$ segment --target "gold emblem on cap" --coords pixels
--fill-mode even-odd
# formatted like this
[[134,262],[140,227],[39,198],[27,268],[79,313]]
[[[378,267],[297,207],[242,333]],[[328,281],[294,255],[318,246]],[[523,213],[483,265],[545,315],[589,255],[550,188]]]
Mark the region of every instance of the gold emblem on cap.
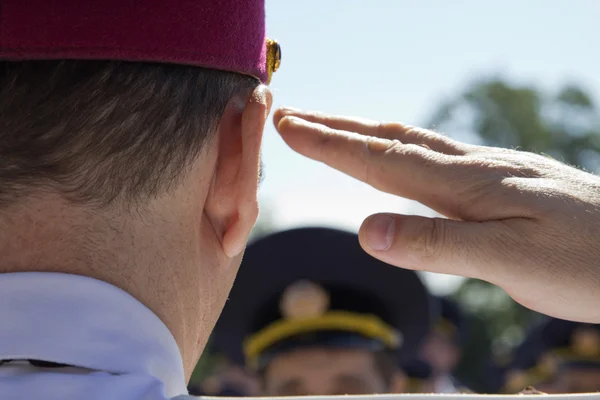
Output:
[[281,64],[281,60],[282,56],[281,47],[278,42],[272,39],[267,39],[266,42],[267,69],[268,77],[267,83],[269,83],[272,77],[272,74],[278,70]]
[[303,280],[290,285],[284,292],[280,301],[280,310],[285,319],[305,319],[318,317],[325,314],[329,310],[330,300],[329,295],[324,288],[319,285],[309,281]]
[[580,356],[588,357],[595,356],[600,356],[600,333],[594,329],[583,327],[574,331],[572,337],[572,343],[571,348],[574,353]]

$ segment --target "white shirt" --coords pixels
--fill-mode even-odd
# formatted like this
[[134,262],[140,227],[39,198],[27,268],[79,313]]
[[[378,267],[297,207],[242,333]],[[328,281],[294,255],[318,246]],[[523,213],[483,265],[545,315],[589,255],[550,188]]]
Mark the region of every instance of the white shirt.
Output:
[[[147,308],[127,293],[107,283],[86,277],[65,274],[31,273],[0,274],[0,360],[14,360],[0,364],[0,399],[55,400],[85,399],[90,400],[163,400],[187,394],[182,361],[175,339],[160,319]],[[25,360],[29,359],[54,362],[74,367],[50,368],[35,367]]]
[[[0,274],[0,360],[17,360],[0,364],[0,400],[190,400],[186,388],[181,356],[173,336],[157,316],[127,293],[107,283],[85,277],[64,274],[31,272],[26,273]],[[402,400],[434,400],[445,395],[406,395],[402,396],[360,396],[353,399]],[[22,360],[28,359],[54,362],[73,366],[57,368],[40,368]],[[578,399],[600,400],[597,394],[581,395]],[[570,396],[550,395],[546,399],[567,400]],[[328,396],[322,400],[344,400],[352,397]],[[475,396],[470,400],[487,400],[486,396]]]

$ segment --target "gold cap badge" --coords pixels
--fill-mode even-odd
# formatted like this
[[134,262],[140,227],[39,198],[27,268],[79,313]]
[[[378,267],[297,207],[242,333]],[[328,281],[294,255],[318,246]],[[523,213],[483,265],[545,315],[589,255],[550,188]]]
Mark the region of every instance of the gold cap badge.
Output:
[[280,305],[280,310],[285,319],[304,319],[317,317],[323,315],[328,311],[330,303],[330,299],[328,294],[324,288],[319,285],[309,281],[303,280],[290,285],[284,292],[281,298]]
[[267,71],[268,75],[267,84],[270,83],[272,76],[280,67],[282,54],[281,47],[278,42],[272,39],[267,39],[266,44],[267,67]]

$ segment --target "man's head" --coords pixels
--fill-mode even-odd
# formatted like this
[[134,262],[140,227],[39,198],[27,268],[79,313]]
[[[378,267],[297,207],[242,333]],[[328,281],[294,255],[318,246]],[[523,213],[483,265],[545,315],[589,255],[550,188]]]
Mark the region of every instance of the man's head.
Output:
[[149,307],[169,326],[179,345],[190,373],[226,298],[238,268],[242,251],[258,213],[257,194],[262,133],[271,103],[269,91],[262,84],[273,70],[273,60],[268,60],[264,34],[264,2],[212,1],[154,2],[146,5],[108,0],[100,8],[90,3],[62,0],[25,9],[17,0],[3,2],[3,39],[0,68],[0,221],[1,271],[51,271],[87,275],[120,286]]
[[[332,229],[318,228],[302,228],[274,234],[259,240],[248,247],[237,279],[214,333],[216,351],[261,373],[265,394],[273,395],[294,394],[356,394],[396,392],[400,361],[412,358],[421,339],[428,330],[430,318],[429,295],[414,271],[395,269],[367,255],[360,247],[356,235]],[[369,271],[370,279],[364,280],[363,269]]]
[[[182,66],[106,61],[26,61],[2,63],[0,80],[0,215],[15,222],[1,237],[4,244],[12,237],[22,237],[26,246],[15,246],[4,261],[13,260],[25,270],[55,268],[60,271],[79,259],[81,268],[97,268],[95,277],[115,283],[142,297],[140,292],[149,288],[128,288],[138,272],[147,279],[160,279],[159,268],[169,273],[161,284],[194,282],[193,292],[218,295],[213,299],[204,297],[202,303],[215,300],[214,307],[196,310],[208,327],[216,318],[236,271],[242,249],[257,216],[257,193],[260,143],[270,101],[267,93],[254,78],[234,73]],[[68,247],[59,265],[45,265],[44,247],[56,244],[40,242],[37,250],[25,248],[47,233]],[[102,260],[85,259],[87,251],[95,252]],[[27,221],[37,225],[39,232],[28,232]],[[153,268],[152,257],[157,261],[154,272],[143,270]],[[122,269],[122,278],[115,274],[115,267]],[[57,234],[57,223],[65,223]],[[188,300],[201,301],[196,294]],[[210,282],[212,292],[203,286]]]

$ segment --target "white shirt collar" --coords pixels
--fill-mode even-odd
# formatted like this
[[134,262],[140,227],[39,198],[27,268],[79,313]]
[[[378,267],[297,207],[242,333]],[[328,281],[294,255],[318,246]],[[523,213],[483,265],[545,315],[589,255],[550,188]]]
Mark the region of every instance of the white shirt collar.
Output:
[[171,397],[187,393],[181,356],[174,338],[168,329],[156,315],[127,293],[107,283],[87,277],[66,274],[26,272],[20,273],[0,274],[0,360],[15,359],[34,359],[65,364],[116,374],[150,375],[164,383],[167,396]]

